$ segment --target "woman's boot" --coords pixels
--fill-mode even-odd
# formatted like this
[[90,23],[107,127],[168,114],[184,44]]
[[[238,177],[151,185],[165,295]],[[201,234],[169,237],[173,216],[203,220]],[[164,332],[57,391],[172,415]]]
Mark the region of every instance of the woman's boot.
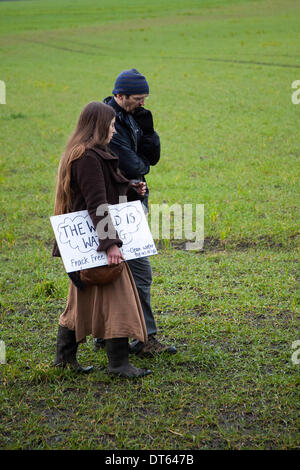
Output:
[[106,339],[105,343],[108,359],[108,372],[115,375],[132,378],[137,377],[142,377],[147,375],[151,373],[151,370],[145,369],[140,369],[135,367],[129,363],[128,355],[129,349],[128,342],[128,338],[115,338],[111,339]]
[[56,357],[54,362],[54,366],[59,366],[64,367],[68,364],[74,369],[78,372],[88,373],[93,369],[93,365],[85,368],[80,365],[77,360],[76,357],[78,346],[76,339],[75,331],[70,330],[67,328],[59,325],[58,331],[57,342]]

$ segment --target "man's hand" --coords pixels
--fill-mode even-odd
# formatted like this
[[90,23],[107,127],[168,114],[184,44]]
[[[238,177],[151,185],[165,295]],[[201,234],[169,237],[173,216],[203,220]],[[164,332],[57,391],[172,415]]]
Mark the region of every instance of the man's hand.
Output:
[[144,134],[153,134],[154,132],[154,128],[153,119],[151,111],[146,109],[142,107],[138,107],[133,114],[134,119],[142,130]]
[[116,265],[120,264],[123,259],[124,261],[124,258],[121,252],[119,247],[116,245],[111,245],[107,250],[108,261],[108,265]]
[[146,183],[144,182],[141,182],[137,183],[131,183],[131,187],[132,185],[141,196],[144,196],[146,192]]

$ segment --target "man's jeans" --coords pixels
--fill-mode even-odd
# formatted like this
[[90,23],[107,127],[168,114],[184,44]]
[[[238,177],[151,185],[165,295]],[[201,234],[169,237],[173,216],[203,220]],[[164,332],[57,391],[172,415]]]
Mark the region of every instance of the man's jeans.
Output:
[[145,258],[139,258],[127,261],[135,281],[141,303],[147,330],[148,336],[157,332],[156,324],[154,318],[151,307],[151,294],[152,274],[152,270],[150,262],[148,258],[144,257]]

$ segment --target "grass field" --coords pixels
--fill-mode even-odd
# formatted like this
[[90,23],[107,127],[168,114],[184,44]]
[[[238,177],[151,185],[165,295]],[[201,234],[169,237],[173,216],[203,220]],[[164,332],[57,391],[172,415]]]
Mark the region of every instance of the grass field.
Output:
[[[299,128],[300,106],[292,103],[292,82],[300,79],[300,0],[151,0],[104,0],[0,1],[0,79],[6,83],[6,104],[0,104],[0,264],[0,338],[6,345],[6,364],[0,365],[0,449],[182,449],[299,449],[299,361],[292,361],[294,341],[300,340],[297,277],[299,218]],[[94,373],[86,377],[53,368],[58,318],[66,302],[68,280],[60,259],[51,258],[53,235],[49,219],[53,212],[55,178],[61,152],[83,106],[91,100],[101,100],[110,94],[119,71],[134,67],[146,75],[151,88],[147,106],[152,110],[162,145],[162,159],[147,178],[151,202],[205,204],[205,242],[203,252],[184,252],[179,244],[161,241],[159,254],[151,259],[154,275],[152,301],[161,337],[179,347],[176,356],[131,361],[152,368],[153,374],[139,381],[112,379],[107,374],[105,352],[94,353],[92,337],[79,349],[79,361],[84,364],[95,364]]]

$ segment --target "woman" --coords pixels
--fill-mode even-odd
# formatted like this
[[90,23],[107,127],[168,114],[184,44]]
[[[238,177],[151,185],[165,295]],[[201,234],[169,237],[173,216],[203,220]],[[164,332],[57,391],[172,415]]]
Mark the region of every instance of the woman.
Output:
[[[108,359],[108,373],[129,377],[138,377],[150,374],[149,370],[136,368],[128,362],[128,336],[144,342],[148,339],[142,310],[133,278],[120,250],[122,243],[116,232],[104,236],[100,235],[98,251],[106,251],[109,265],[123,262],[124,266],[120,276],[112,283],[105,285],[83,285],[78,272],[70,274],[70,285],[67,305],[65,311],[60,315],[57,343],[57,352],[54,365],[64,366],[70,363],[77,371],[89,372],[93,367],[82,368],[77,362],[76,355],[78,344],[85,341],[87,335],[91,334],[96,338],[104,338]],[[69,140],[59,166],[55,205],[55,215],[87,209],[95,227],[107,214],[97,216],[97,208],[101,205],[119,203],[119,196],[127,195],[129,200],[141,198],[145,192],[145,183],[130,184],[122,175],[118,169],[118,158],[107,147],[114,133],[115,111],[109,106],[99,102],[91,102],[83,109],[75,130]],[[53,252],[53,256],[60,256],[56,243]]]

